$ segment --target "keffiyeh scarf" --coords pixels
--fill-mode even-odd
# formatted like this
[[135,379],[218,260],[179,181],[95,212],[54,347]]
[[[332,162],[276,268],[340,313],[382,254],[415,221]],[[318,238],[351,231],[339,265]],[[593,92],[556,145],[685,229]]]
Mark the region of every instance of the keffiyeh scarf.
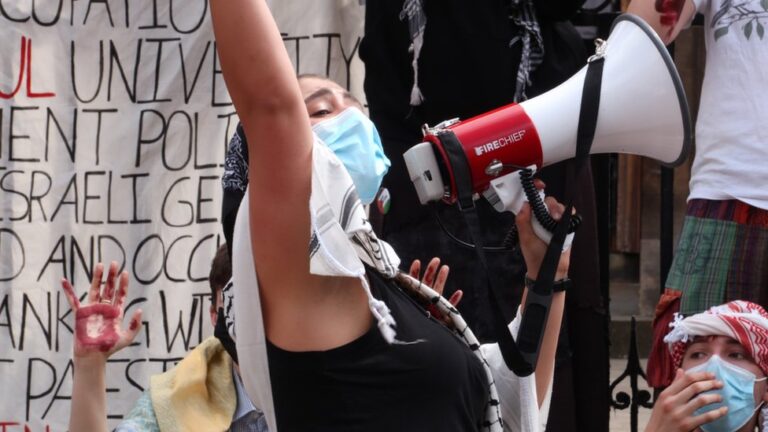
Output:
[[525,93],[527,86],[531,84],[531,73],[542,63],[544,55],[544,46],[541,31],[532,0],[511,0],[509,19],[519,28],[518,36],[513,37],[509,44],[511,46],[518,42],[522,42],[522,48],[521,57],[516,78],[515,102],[525,101],[527,97]]
[[744,301],[733,301],[722,305],[713,307],[704,312],[683,318],[680,314],[676,314],[674,320],[670,325],[672,329],[664,339],[667,344],[676,367],[680,367],[686,349],[696,336],[727,336],[737,341],[744,347],[764,373],[768,374],[768,313],[759,305]]
[[[518,33],[509,41],[509,47],[519,42],[522,43],[522,52],[516,76],[516,84],[514,101],[519,102],[526,99],[525,90],[531,83],[530,74],[542,63],[544,54],[544,44],[534,5],[532,0],[511,0],[509,8],[509,18],[518,29]],[[409,50],[412,56],[413,83],[410,100],[411,106],[419,106],[425,99],[419,87],[419,81],[418,62],[424,41],[427,19],[424,9],[424,0],[405,0],[399,17],[401,21],[407,21],[411,43]]]
[[[391,280],[396,277],[452,319],[457,336],[475,353],[483,364],[490,384],[486,417],[482,430],[493,432],[503,431],[499,399],[491,370],[481,350],[479,343],[458,312],[448,301],[426,286],[398,271],[400,259],[388,244],[378,239],[367,219],[365,210],[358,197],[351,178],[338,158],[317,139],[313,149],[312,193],[310,199],[311,238],[309,248],[311,274],[321,275],[358,277],[368,297],[369,307],[385,340],[397,344],[396,324],[386,304],[372,296],[365,273],[367,265]],[[223,291],[226,326],[235,341],[238,334],[249,342],[236,345],[245,382],[259,383],[258,391],[249,388],[249,394],[257,406],[265,412],[272,431],[275,421],[260,301],[258,297],[257,282],[250,245],[248,197],[246,193],[237,215],[233,251],[233,283],[227,284]],[[252,318],[238,322],[235,317],[241,313]],[[247,301],[234,301],[238,292],[245,297],[249,297]]]
[[[681,366],[686,349],[696,336],[727,336],[739,342],[749,354],[764,374],[768,375],[768,314],[759,304],[738,300],[721,305],[712,307],[707,311],[684,318],[678,312],[670,326],[673,330],[663,339],[668,345],[675,368]],[[761,409],[762,425],[761,430],[768,430],[768,406]]]
[[224,164],[224,172],[222,176],[223,195],[222,202],[222,210],[221,219],[223,231],[227,244],[229,256],[232,255],[233,236],[235,220],[239,206],[242,200],[247,187],[248,179],[248,149],[247,142],[242,125],[238,124],[237,128],[230,141]]

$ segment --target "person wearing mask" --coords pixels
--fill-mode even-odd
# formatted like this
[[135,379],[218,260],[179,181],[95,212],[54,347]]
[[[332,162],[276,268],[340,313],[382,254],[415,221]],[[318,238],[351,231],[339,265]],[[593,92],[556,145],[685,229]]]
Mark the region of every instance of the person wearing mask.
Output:
[[[486,246],[487,269],[482,267],[474,250],[459,244],[446,235],[445,230],[467,243],[475,242],[460,210],[441,203],[421,206],[401,155],[411,147],[423,141],[422,125],[432,126],[454,118],[465,120],[509,104],[536,97],[564,82],[585,66],[587,55],[583,40],[570,21],[585,1],[579,0],[366,0],[365,34],[360,47],[360,56],[366,66],[365,91],[372,121],[377,125],[392,167],[383,184],[385,190],[372,208],[372,219],[381,219],[376,232],[396,249],[405,263],[438,255],[454,272],[446,287],[447,295],[460,288],[465,294],[459,309],[484,343],[497,340],[490,319],[494,307],[484,295],[488,284],[487,275],[497,287],[505,287],[500,307],[513,315],[523,292],[524,261],[518,250],[500,247],[514,225],[514,214],[497,212],[484,198],[475,201],[482,244]],[[583,219],[573,246],[570,280],[572,280],[557,368],[550,425],[553,430],[608,430],[609,388],[591,385],[595,382],[608,381],[607,317],[601,292],[595,195],[590,164],[586,163],[579,178],[572,179],[575,166],[570,160],[539,170],[536,175],[547,185],[546,193],[563,201],[568,190]]]
[[[115,432],[159,432],[183,430],[221,430],[267,432],[266,421],[262,413],[248,399],[238,372],[238,367],[216,337],[208,337],[183,358],[179,364],[167,372],[151,377],[149,386],[117,427]],[[73,350],[74,378],[69,430],[74,431],[108,431],[105,371],[107,359],[131,344],[141,328],[141,310],[134,313],[127,329],[122,328],[123,310],[129,285],[127,272],[118,273],[117,265],[114,261],[109,268],[103,290],[100,289],[103,275],[103,264],[96,265],[86,304],[80,304],[72,286],[65,278],[61,284],[75,316],[75,341]],[[231,266],[226,245],[221,245],[213,259],[209,276],[212,303],[209,311],[211,323],[215,328],[221,310],[223,299],[222,293],[231,276]]]
[[[115,432],[162,432],[182,430],[220,430],[262,432],[268,432],[265,416],[247,397],[240,376],[234,348],[224,325],[223,296],[231,290],[231,265],[227,245],[223,244],[219,248],[212,262],[209,278],[212,302],[209,311],[212,326],[216,328],[214,337],[209,337],[192,350],[178,365],[168,372],[152,377],[149,386],[116,428]],[[62,287],[76,317],[73,359],[75,370],[70,419],[70,430],[107,431],[107,409],[105,372],[107,359],[132,343],[141,328],[141,310],[134,314],[127,329],[122,329],[123,308],[128,291],[128,280],[126,271],[117,276],[117,263],[111,263],[104,288],[100,290],[103,268],[100,263],[96,266],[88,296],[88,303],[81,306],[71,285],[66,279],[62,281]],[[431,260],[424,272],[422,283],[432,287],[441,294],[449,272],[448,266],[440,266],[440,259]],[[96,334],[88,334],[88,325],[94,318],[103,320]],[[411,277],[418,279],[421,273],[421,263],[413,262],[410,271]],[[458,303],[460,293],[451,300]]]
[[744,432],[765,431],[768,424],[768,385],[765,378],[768,373],[768,313],[759,305],[744,301],[733,301],[685,318],[677,315],[665,340],[676,369],[674,380],[657,398],[645,432]]
[[[384,155],[369,148],[380,148],[374,126],[337,84],[321,79],[297,80],[276,26],[265,2],[248,0],[211,1],[211,11],[224,78],[248,139],[248,179],[243,201],[236,214],[233,236],[233,296],[225,296],[226,322],[234,340],[245,387],[254,403],[263,409],[270,430],[503,430],[541,430],[541,407],[548,393],[565,293],[556,293],[547,323],[537,374],[520,378],[506,368],[497,345],[481,346],[451,304],[398,270],[399,259],[390,246],[376,237],[362,208],[379,188]],[[547,246],[532,233],[528,207],[518,215],[521,242],[530,278],[535,279]],[[405,291],[422,292],[453,321],[454,333],[412,301]],[[556,278],[566,277],[569,253],[562,254]],[[565,208],[549,200],[550,209],[558,219]],[[519,317],[509,327],[514,336],[519,325]]]

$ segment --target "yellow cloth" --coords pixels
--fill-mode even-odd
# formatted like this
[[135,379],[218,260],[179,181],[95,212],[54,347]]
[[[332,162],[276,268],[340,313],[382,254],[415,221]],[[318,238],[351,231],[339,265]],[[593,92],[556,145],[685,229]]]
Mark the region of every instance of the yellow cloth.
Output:
[[188,354],[176,367],[165,373],[150,377],[150,395],[159,427],[162,432],[227,431],[231,424],[236,407],[237,399],[232,373],[232,360],[215,337],[209,337]]

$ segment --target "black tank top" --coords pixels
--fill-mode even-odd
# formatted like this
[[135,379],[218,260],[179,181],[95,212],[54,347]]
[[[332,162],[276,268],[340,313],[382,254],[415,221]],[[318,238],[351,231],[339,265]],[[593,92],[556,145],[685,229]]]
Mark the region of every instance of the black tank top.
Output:
[[401,343],[387,344],[374,323],[366,334],[344,346],[321,352],[288,352],[268,343],[267,352],[278,428],[281,432],[300,431],[420,431],[479,431],[484,420],[489,388],[487,377],[479,359],[449,329],[426,314],[423,309],[397,287],[374,272],[368,272],[373,295],[387,303],[397,323],[397,339]]

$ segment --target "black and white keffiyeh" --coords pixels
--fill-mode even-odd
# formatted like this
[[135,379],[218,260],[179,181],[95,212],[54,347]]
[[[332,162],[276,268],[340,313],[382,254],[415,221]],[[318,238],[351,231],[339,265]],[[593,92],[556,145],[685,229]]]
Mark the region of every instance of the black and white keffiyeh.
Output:
[[531,84],[530,74],[542,63],[544,55],[544,46],[540,27],[538,21],[534,5],[532,0],[512,0],[510,6],[510,12],[509,19],[519,28],[519,33],[510,42],[510,46],[521,41],[522,45],[522,51],[516,79],[516,87],[514,99],[517,102],[527,99],[525,92],[527,86]]
[[418,80],[418,62],[423,45],[425,28],[427,22],[423,7],[423,0],[405,0],[402,11],[399,16],[401,21],[407,20],[411,43],[409,50],[412,55],[412,67],[414,76],[410,100],[410,106],[420,106],[424,99],[424,97],[419,87]]
[[482,350],[481,345],[459,312],[449,301],[433,290],[433,289],[408,275],[402,273],[397,276],[400,283],[408,287],[425,301],[436,306],[442,314],[450,319],[454,332],[470,349],[482,364],[489,382],[489,394],[486,406],[486,417],[482,430],[492,432],[503,431],[503,424],[499,397],[491,368]]
[[[516,78],[515,102],[526,100],[525,89],[531,84],[530,77],[531,73],[542,63],[544,54],[544,45],[534,5],[532,0],[510,0],[509,13],[509,18],[519,30],[517,35],[509,41],[510,47],[518,42],[522,43],[522,51]],[[405,0],[399,17],[401,21],[407,21],[411,44],[408,49],[412,56],[413,83],[410,100],[410,106],[419,106],[426,99],[419,88],[419,79],[418,62],[424,41],[427,19],[424,9],[424,0]]]
[[224,164],[224,172],[222,176],[222,186],[225,191],[236,191],[245,192],[248,182],[248,153],[247,142],[242,125],[238,124],[235,132],[230,140]]
[[367,295],[370,309],[385,340],[390,343],[395,342],[395,323],[388,308],[385,303],[375,298],[371,293],[364,264],[367,264],[389,279],[395,278],[401,261],[389,244],[379,240],[374,232],[362,203],[359,198],[352,179],[341,161],[326,146],[316,139],[313,152],[312,190],[310,200],[311,239],[309,252],[310,256],[310,273],[323,276],[346,276],[359,278],[362,286]]
[[230,141],[224,164],[224,172],[222,176],[222,181],[223,191],[221,221],[224,235],[227,243],[228,251],[231,257],[232,240],[236,215],[240,204],[242,200],[248,184],[248,151],[247,142],[242,125],[238,124],[237,128]]

